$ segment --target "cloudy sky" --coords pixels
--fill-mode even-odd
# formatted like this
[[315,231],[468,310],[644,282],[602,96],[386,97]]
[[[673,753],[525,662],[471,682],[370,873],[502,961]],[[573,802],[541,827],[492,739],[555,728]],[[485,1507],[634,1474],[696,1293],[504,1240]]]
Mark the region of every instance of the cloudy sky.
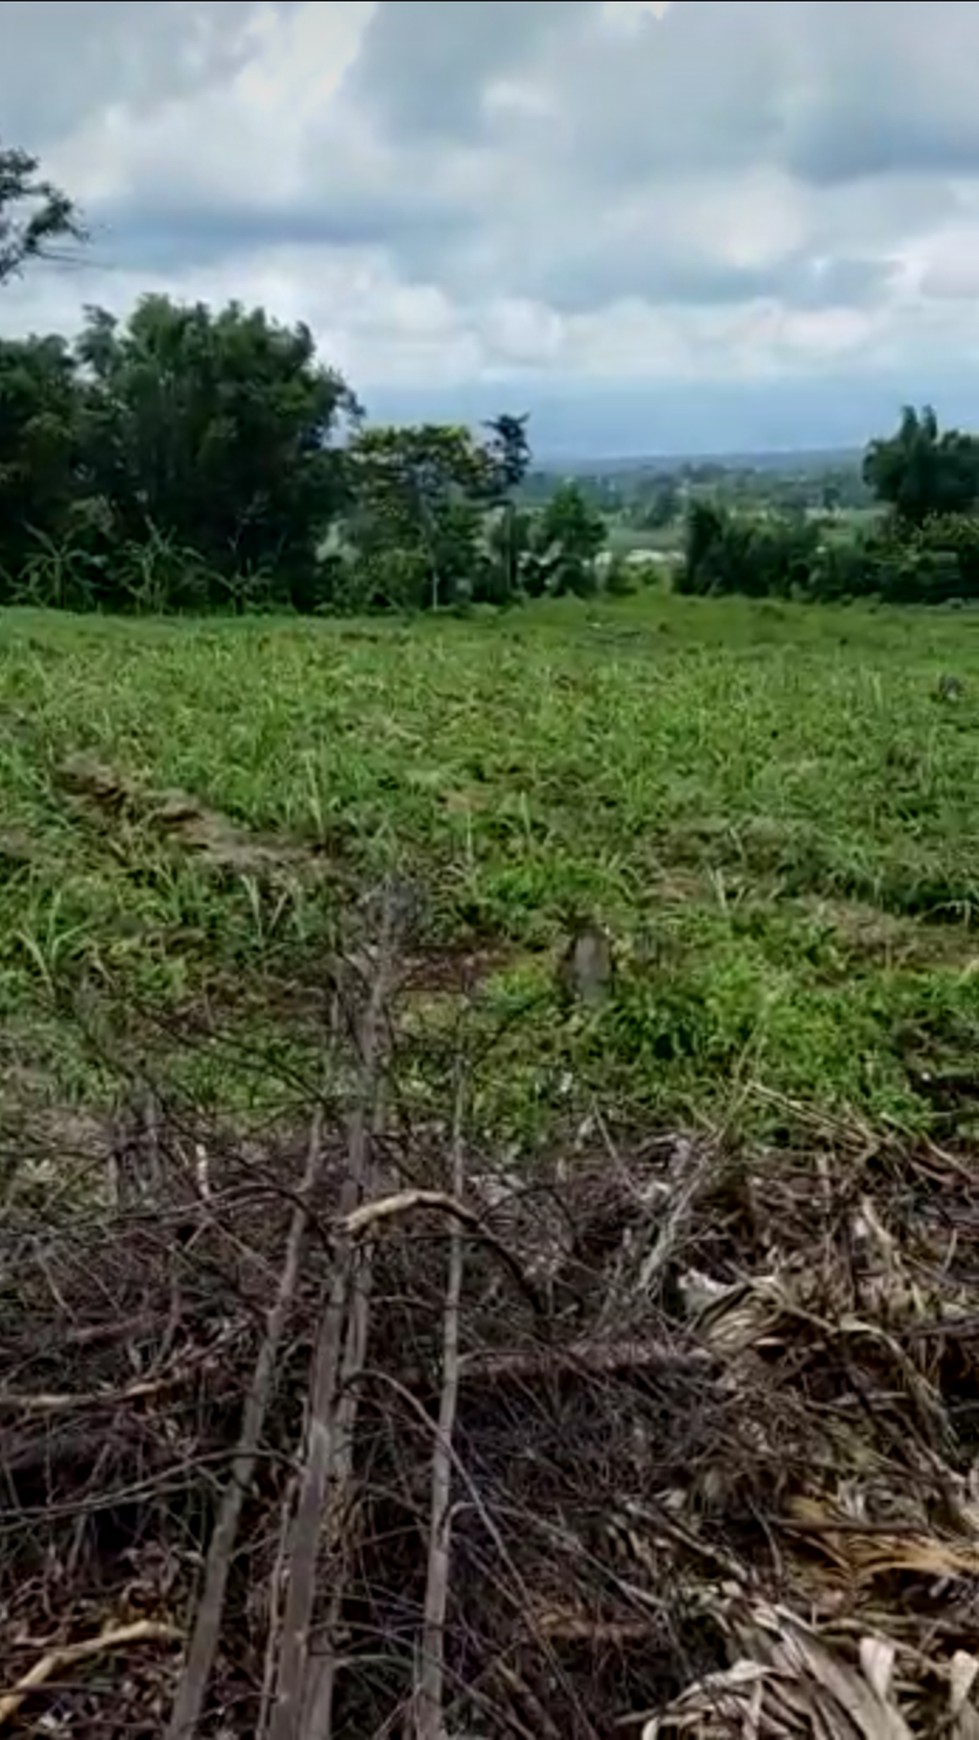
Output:
[[374,416],[476,417],[504,408],[533,411],[538,451],[582,455],[854,444],[894,418],[901,400],[935,398],[941,416],[979,423],[979,0],[490,0],[106,0],[0,0],[0,138],[38,151],[46,169],[83,203],[94,239],[82,265],[45,269],[0,292],[0,331],[73,327],[86,301],[123,311],[146,288],[219,302],[233,296],[313,326],[326,357],[343,368]]

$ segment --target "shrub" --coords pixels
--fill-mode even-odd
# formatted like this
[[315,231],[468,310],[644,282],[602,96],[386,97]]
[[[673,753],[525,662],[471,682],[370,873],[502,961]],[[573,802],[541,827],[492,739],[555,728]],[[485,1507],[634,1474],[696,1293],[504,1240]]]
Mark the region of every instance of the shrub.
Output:
[[930,517],[918,526],[893,518],[870,532],[823,536],[817,524],[791,516],[748,516],[698,502],[689,511],[684,565],[677,579],[677,590],[690,594],[740,593],[749,596],[803,597],[819,602],[873,596],[890,603],[939,605],[955,600],[979,599],[979,518],[960,513]]
[[749,596],[789,596],[809,590],[820,538],[816,526],[799,516],[768,516],[752,518],[710,504],[694,503],[689,511],[684,566],[677,580],[677,590],[691,594],[742,593]]
[[603,576],[604,589],[609,597],[626,597],[634,595],[639,588],[640,576],[637,572],[635,564],[629,562],[627,558],[621,554],[615,554],[608,563]]

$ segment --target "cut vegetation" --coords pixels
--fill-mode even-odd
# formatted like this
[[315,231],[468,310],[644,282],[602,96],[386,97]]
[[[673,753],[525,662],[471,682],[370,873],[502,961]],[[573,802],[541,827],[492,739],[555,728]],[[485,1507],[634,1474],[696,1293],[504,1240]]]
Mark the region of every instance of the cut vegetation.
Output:
[[0,648],[0,933],[3,1455],[0,1726],[44,1720],[46,1732],[263,1735],[264,1740],[327,1740],[328,1735],[743,1736],[882,1740],[976,1733],[975,1592],[979,1578],[975,1160],[979,1113],[979,620],[946,615],[646,595],[407,624],[259,619],[190,624],[6,614]]

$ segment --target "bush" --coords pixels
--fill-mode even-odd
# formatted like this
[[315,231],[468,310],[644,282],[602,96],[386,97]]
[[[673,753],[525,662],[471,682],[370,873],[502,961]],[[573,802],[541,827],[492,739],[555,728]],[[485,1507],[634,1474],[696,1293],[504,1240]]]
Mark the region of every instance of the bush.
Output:
[[949,558],[954,561],[957,572],[957,589],[954,595],[967,599],[979,599],[979,518],[962,513],[929,518],[915,535],[912,543],[918,551],[941,559],[937,566],[948,571]]
[[637,574],[636,565],[629,562],[627,558],[620,553],[614,555],[608,563],[603,578],[605,593],[611,597],[626,597],[634,595],[639,589],[641,573]]
[[676,590],[693,595],[735,593],[751,596],[800,597],[824,602],[872,596],[891,603],[940,605],[955,600],[979,600],[979,518],[963,514],[933,516],[915,527],[894,519],[868,533],[822,537],[818,525],[790,516],[746,516],[709,504],[695,503],[689,512],[684,566],[677,578]]
[[689,594],[741,593],[750,596],[791,596],[809,591],[818,550],[818,528],[799,516],[768,516],[752,518],[710,504],[694,503],[689,510],[684,565],[677,578],[677,590]]
[[346,460],[335,439],[358,408],[342,378],[317,362],[311,336],[301,325],[292,330],[233,304],[219,312],[146,297],[124,326],[102,310],[92,310],[74,348],[58,338],[0,342],[0,597],[74,609],[147,610],[237,608],[262,593],[268,606],[314,609],[323,596],[316,551],[346,503]]

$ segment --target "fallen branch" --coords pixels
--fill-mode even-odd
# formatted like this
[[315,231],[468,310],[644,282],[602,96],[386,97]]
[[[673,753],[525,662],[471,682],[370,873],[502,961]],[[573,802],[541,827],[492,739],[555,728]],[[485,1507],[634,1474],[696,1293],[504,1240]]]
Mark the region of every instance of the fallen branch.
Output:
[[385,1223],[405,1218],[419,1210],[428,1210],[442,1213],[464,1226],[495,1254],[512,1275],[519,1289],[526,1297],[536,1315],[543,1316],[543,1303],[516,1258],[500,1239],[486,1228],[478,1215],[454,1196],[440,1191],[412,1189],[366,1203],[345,1218],[344,1231],[354,1239],[362,1239]]
[[458,1220],[478,1232],[483,1232],[479,1218],[455,1197],[439,1191],[413,1189],[366,1203],[345,1218],[344,1227],[350,1237],[359,1238],[372,1231],[381,1223],[406,1216],[421,1208],[440,1211]]
[[693,1347],[674,1347],[668,1344],[634,1340],[617,1343],[583,1342],[561,1348],[526,1351],[479,1352],[463,1355],[459,1376],[465,1381],[480,1379],[489,1382],[523,1381],[584,1373],[590,1376],[612,1375],[633,1371],[703,1371],[717,1364],[710,1350]]
[[101,1407],[117,1408],[138,1400],[152,1398],[175,1386],[200,1370],[200,1365],[156,1380],[137,1383],[123,1390],[77,1394],[19,1394],[0,1391],[0,1412],[18,1412],[38,1416],[47,1416]]
[[181,1640],[181,1632],[169,1625],[144,1621],[117,1630],[105,1632],[98,1637],[51,1651],[38,1661],[8,1693],[0,1694],[0,1727],[17,1715],[23,1704],[32,1693],[40,1689],[60,1671],[108,1652],[135,1644],[153,1642],[177,1642]]

